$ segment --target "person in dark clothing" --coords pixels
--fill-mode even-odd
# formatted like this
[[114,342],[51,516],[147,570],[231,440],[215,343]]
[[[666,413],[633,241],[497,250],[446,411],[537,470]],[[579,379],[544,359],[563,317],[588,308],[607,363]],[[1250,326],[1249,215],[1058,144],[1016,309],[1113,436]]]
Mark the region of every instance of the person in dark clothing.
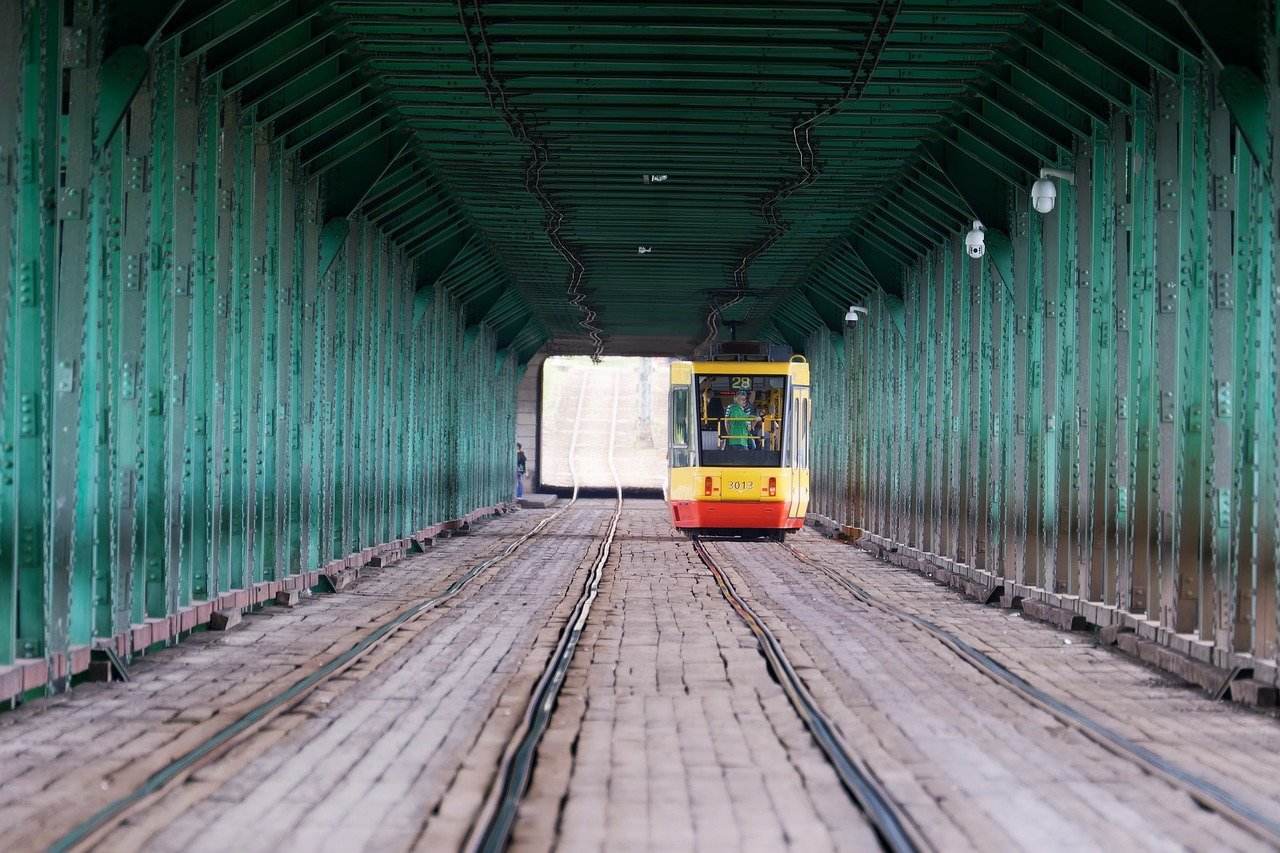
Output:
[[516,497],[523,497],[523,480],[526,474],[527,468],[527,458],[522,448],[521,444],[517,442],[516,467]]

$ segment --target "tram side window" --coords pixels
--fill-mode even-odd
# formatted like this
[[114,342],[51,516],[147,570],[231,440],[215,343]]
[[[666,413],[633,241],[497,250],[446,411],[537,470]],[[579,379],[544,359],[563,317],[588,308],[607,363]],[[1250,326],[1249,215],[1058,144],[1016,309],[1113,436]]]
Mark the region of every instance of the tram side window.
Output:
[[672,387],[670,416],[671,432],[670,465],[674,467],[688,467],[690,463],[689,425],[688,421],[689,403],[689,387]]
[[796,467],[806,469],[809,465],[809,446],[811,423],[810,401],[808,397],[800,398],[797,413],[797,428]]
[[778,467],[781,463],[784,435],[786,380],[784,376],[743,375],[699,375],[694,382],[698,390],[696,399],[698,442],[701,464],[707,466],[740,467]]

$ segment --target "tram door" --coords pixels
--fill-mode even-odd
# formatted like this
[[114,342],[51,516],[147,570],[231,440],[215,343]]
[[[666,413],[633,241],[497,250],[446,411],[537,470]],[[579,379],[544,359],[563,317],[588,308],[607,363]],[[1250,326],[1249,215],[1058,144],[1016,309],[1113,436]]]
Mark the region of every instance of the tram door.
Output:
[[694,463],[691,441],[691,436],[695,434],[691,429],[692,417],[691,385],[692,375],[690,364],[676,362],[671,365],[671,382],[669,396],[669,428],[667,500],[692,500],[692,473],[689,469]]
[[807,510],[809,486],[809,450],[811,403],[809,386],[792,386],[788,421],[787,452],[783,463],[788,469],[787,509],[789,518],[803,518]]

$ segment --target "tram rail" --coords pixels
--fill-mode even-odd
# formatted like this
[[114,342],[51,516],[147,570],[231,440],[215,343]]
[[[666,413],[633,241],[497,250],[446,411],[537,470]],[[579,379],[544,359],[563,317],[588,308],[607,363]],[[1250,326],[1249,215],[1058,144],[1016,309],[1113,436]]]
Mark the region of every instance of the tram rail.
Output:
[[1115,755],[1134,763],[1147,773],[1163,780],[1185,793],[1202,807],[1220,816],[1271,845],[1280,848],[1280,823],[1256,810],[1221,787],[1160,756],[1079,710],[1030,683],[993,658],[949,631],[876,595],[832,567],[803,553],[793,545],[775,543],[770,547],[783,550],[798,561],[815,568],[862,603],[903,621],[924,632],[987,677]]
[[[536,685],[531,693],[519,724],[508,742],[495,777],[463,846],[463,850],[493,853],[505,849],[518,815],[519,807],[532,777],[537,750],[550,723],[556,702],[596,598],[623,509],[623,496],[614,456],[617,427],[620,387],[615,376],[609,438],[608,465],[615,486],[616,504],[605,534],[598,543],[596,553],[582,591]],[[570,448],[570,468],[577,493],[577,472],[575,464],[576,428]]]
[[[574,487],[570,501],[512,541],[501,551],[471,566],[442,592],[416,601],[365,634],[348,649],[292,683],[283,691],[248,709],[204,740],[155,771],[137,787],[106,804],[54,841],[48,849],[52,853],[86,849],[97,843],[125,818],[141,809],[200,768],[220,758],[255,734],[271,720],[295,708],[312,692],[353,666],[407,625],[431,612],[457,596],[485,571],[512,557],[525,545],[574,508],[578,501],[578,480],[574,469]],[[584,380],[579,392],[570,448],[576,445],[588,383]],[[619,487],[618,505],[608,530],[607,541],[611,541],[621,508],[621,491]],[[616,386],[614,427],[616,431]]]
[[722,595],[756,637],[761,652],[794,709],[836,773],[846,791],[866,817],[887,850],[903,853],[934,849],[907,812],[896,803],[887,789],[874,773],[845,743],[836,726],[823,711],[788,658],[780,642],[738,590],[699,536],[692,539],[695,552],[711,572]]

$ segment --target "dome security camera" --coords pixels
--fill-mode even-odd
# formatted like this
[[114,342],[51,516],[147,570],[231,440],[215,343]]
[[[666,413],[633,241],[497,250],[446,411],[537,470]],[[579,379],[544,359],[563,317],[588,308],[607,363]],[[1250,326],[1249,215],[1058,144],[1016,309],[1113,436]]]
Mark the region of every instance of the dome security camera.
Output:
[[1034,182],[1031,191],[1032,204],[1035,210],[1042,214],[1047,214],[1054,209],[1057,193],[1055,184],[1047,178],[1042,178]]
[[965,238],[965,243],[966,251],[969,257],[976,259],[982,258],[985,253],[985,238],[984,234],[985,230],[980,221],[976,220],[973,223],[973,227],[967,234]]
[[851,305],[848,310],[845,316],[845,322],[846,326],[851,326],[855,325],[859,318],[860,314],[867,314],[867,308],[860,306],[855,306]]
[[1056,184],[1049,178],[1057,178],[1073,185],[1075,176],[1074,172],[1054,168],[1041,168],[1039,175],[1039,179],[1034,182],[1031,191],[1031,198],[1033,207],[1038,213],[1045,214],[1049,213],[1055,208],[1057,193]]

